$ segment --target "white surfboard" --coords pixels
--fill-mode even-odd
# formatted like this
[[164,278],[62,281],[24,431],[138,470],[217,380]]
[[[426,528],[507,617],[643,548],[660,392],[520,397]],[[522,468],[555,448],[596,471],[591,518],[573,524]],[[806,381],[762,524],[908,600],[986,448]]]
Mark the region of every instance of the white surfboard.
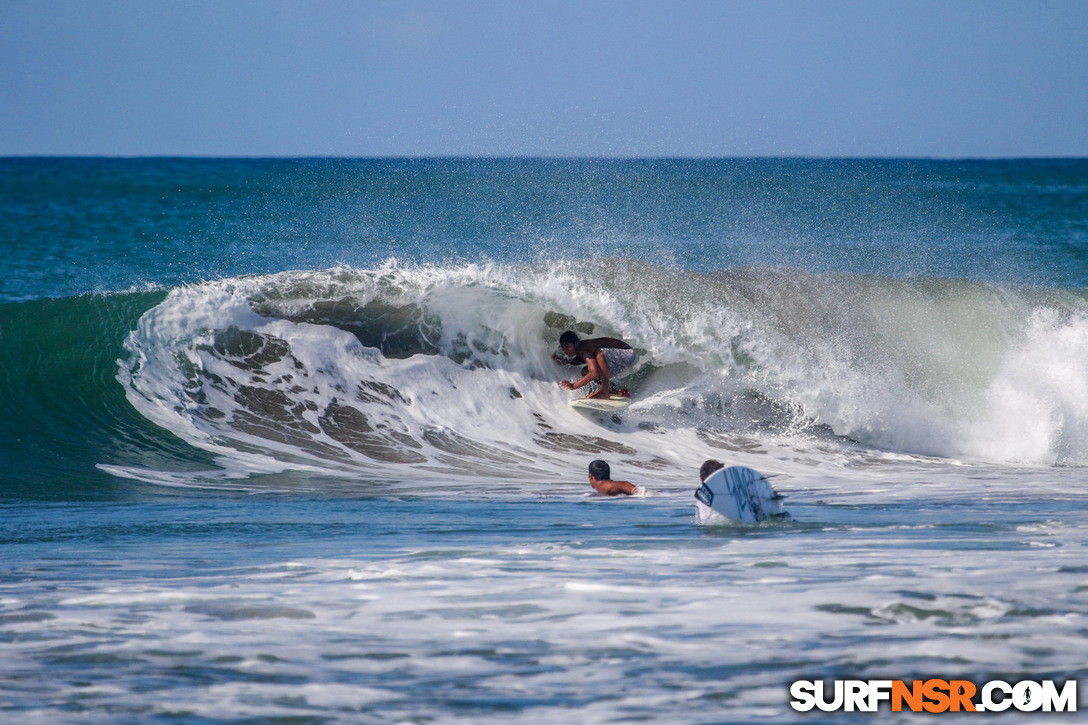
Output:
[[579,398],[572,400],[569,404],[571,407],[583,409],[610,412],[623,409],[630,405],[632,401],[630,397],[613,394],[609,399],[589,398]]
[[715,471],[696,491],[698,523],[711,523],[715,513],[737,522],[755,524],[772,519],[790,518],[782,503],[783,497],[775,492],[765,476],[750,468],[735,466]]

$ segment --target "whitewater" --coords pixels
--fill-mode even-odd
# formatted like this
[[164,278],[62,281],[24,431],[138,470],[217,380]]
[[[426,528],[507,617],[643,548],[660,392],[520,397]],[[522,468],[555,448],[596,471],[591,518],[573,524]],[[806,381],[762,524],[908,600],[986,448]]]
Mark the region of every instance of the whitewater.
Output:
[[[689,469],[704,447],[756,434],[805,446],[838,443],[844,460],[857,455],[856,442],[870,458],[886,452],[998,463],[1084,466],[1088,457],[1088,302],[1078,294],[994,288],[960,281],[833,278],[750,268],[696,276],[621,258],[550,267],[474,265],[451,269],[389,265],[377,270],[339,269],[237,279],[180,288],[142,318],[127,340],[120,378],[135,409],[196,447],[243,461],[244,473],[260,455],[270,469],[302,462],[311,470],[378,479],[537,478],[560,466],[579,466],[581,454],[613,450],[651,471],[655,461]],[[636,401],[624,415],[575,416],[563,406],[572,396],[554,384],[566,374],[550,359],[562,330],[576,327],[589,336],[624,336],[647,362],[626,382]]]
[[[382,160],[17,160],[0,162],[0,220],[12,270],[0,291],[0,543],[0,712],[21,722],[347,722],[848,722],[867,715],[794,711],[789,684],[814,679],[1084,680],[1088,604],[1088,267],[1088,171],[1083,162]],[[559,383],[579,373],[551,359],[566,329],[629,341],[641,362],[623,381],[634,402],[619,413],[576,411]],[[708,457],[766,473],[793,518],[757,526],[695,523],[699,465]],[[598,457],[649,495],[598,497],[587,484],[586,465]],[[1003,722],[1077,721],[1077,713],[1009,712],[980,716]],[[885,709],[880,722],[918,722],[933,716]]]

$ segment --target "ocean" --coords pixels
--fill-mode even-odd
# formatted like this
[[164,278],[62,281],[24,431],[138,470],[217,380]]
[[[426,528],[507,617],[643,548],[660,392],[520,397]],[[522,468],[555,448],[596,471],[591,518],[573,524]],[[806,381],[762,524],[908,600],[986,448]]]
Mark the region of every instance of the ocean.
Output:
[[[880,714],[793,709],[792,682],[849,680],[1086,681],[1088,663],[1088,160],[730,159],[210,159],[0,158],[0,639],[0,720],[23,723],[609,723],[928,722],[935,715],[881,705]],[[634,402],[616,414],[575,411],[559,382],[579,375],[551,358],[563,330],[626,339],[641,357],[624,382]],[[699,465],[709,457],[767,474],[792,518],[756,526],[695,523]],[[588,485],[586,465],[596,458],[649,493],[639,497],[599,497]],[[946,713],[944,720],[1072,723],[1079,715],[1016,707],[997,714]]]

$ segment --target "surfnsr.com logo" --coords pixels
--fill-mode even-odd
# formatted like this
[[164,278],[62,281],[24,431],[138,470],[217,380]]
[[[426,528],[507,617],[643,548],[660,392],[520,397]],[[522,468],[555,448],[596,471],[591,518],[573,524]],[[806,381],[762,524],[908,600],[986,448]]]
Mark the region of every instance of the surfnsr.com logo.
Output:
[[791,707],[799,712],[807,712],[815,708],[825,712],[844,710],[848,712],[877,712],[882,702],[889,702],[891,711],[900,712],[905,708],[914,712],[1001,712],[1011,708],[1023,712],[1077,712],[1077,681],[1070,680],[1059,686],[1052,680],[1032,681],[1026,680],[1012,684],[999,680],[989,681],[980,688],[968,680],[914,680],[909,684],[901,680],[834,680],[829,692],[823,680],[798,680],[790,685]]

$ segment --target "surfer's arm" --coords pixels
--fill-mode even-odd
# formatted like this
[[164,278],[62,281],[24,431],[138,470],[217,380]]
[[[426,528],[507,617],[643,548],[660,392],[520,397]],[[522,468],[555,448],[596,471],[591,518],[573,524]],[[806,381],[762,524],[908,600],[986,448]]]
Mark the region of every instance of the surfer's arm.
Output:
[[598,377],[598,365],[596,356],[586,358],[586,363],[588,371],[586,375],[577,381],[572,383],[568,381],[563,381],[559,384],[565,389],[572,390],[580,388],[584,386]]

